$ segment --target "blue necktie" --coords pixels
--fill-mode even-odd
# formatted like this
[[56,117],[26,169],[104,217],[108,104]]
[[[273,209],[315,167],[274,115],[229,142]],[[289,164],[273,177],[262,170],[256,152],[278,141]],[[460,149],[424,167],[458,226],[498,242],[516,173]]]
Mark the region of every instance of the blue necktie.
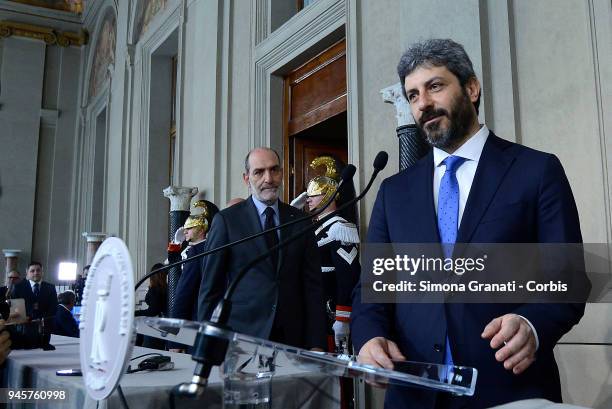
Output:
[[[456,170],[465,160],[465,158],[454,156],[448,156],[442,163],[446,165],[446,169],[440,184],[438,198],[438,228],[444,256],[448,257],[452,256],[453,246],[456,241],[458,229],[459,211],[459,187],[456,175]],[[449,365],[453,365],[453,361],[447,332],[444,360],[444,364]]]
[[33,294],[36,299],[38,299],[40,290],[39,289],[39,284],[37,283],[35,283],[33,287]]

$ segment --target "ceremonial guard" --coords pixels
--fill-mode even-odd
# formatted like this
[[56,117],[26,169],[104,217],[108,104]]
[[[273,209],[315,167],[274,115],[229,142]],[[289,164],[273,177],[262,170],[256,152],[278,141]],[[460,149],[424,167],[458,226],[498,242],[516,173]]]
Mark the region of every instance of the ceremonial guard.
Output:
[[[328,332],[329,336],[328,344],[330,352],[349,353],[349,327],[351,311],[351,293],[359,278],[360,270],[359,257],[359,235],[356,225],[339,215],[335,215],[320,226],[315,232],[317,242],[320,253],[326,306],[329,318]],[[297,199],[296,207],[306,203],[309,212],[313,212],[321,208],[329,199],[337,188],[339,181],[339,166],[336,160],[328,155],[315,158],[309,166],[316,171],[319,167],[325,166],[325,173],[311,179],[307,187],[307,191]],[[330,213],[336,210],[338,206],[350,199],[346,193],[337,197],[316,220],[320,220]]]
[[[178,230],[175,236],[175,241],[188,241],[187,245],[181,254],[183,260],[204,252],[206,244],[206,235],[209,230],[213,217],[219,210],[215,204],[206,200],[201,199],[194,201],[190,214],[182,228]],[[202,274],[201,259],[197,259],[189,261],[182,265],[182,272],[177,284],[175,300],[173,311],[171,311],[171,317],[189,320],[197,320],[197,301]],[[176,345],[171,345],[171,350],[178,352],[184,352],[183,348]]]

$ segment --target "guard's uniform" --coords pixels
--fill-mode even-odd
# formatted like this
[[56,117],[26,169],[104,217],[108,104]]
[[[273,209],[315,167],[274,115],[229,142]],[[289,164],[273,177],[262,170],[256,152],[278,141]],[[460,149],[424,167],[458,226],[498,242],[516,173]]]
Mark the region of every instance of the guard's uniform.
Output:
[[318,228],[315,233],[321,256],[321,260],[326,308],[330,319],[328,328],[329,334],[333,335],[332,325],[334,321],[349,322],[351,311],[351,297],[352,291],[359,279],[360,270],[359,257],[359,236],[356,226],[339,216],[335,216]]

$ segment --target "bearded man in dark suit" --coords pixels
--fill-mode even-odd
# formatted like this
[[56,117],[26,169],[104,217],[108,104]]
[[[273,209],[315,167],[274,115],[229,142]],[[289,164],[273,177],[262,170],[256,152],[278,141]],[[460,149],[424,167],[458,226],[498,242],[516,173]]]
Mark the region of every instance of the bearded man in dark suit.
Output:
[[[383,181],[371,215],[367,238],[369,243],[441,243],[451,246],[455,243],[582,243],[577,209],[568,181],[558,158],[499,138],[477,121],[481,89],[470,60],[462,46],[452,41],[435,39],[415,44],[406,51],[398,66],[398,72],[416,124],[433,150],[415,165]],[[362,302],[359,284],[353,298],[352,335],[360,362],[389,368],[393,366],[391,359],[474,366],[479,372],[474,397],[462,397],[422,390],[390,387],[386,393],[385,408],[401,409],[483,408],[521,399],[538,398],[561,401],[560,379],[552,348],[580,320],[584,311],[584,303],[512,304],[425,304],[409,303],[383,304]]]
[[[237,286],[232,298],[232,310],[229,320],[230,327],[235,331],[299,347],[323,350],[326,346],[326,319],[323,301],[321,268],[314,234],[311,230],[251,268]],[[245,172],[242,178],[253,194],[245,201],[220,211],[215,217],[207,237],[207,250],[220,246],[303,216],[302,212],[280,201],[279,196],[283,175],[279,156],[274,150],[267,148],[256,148],[249,152],[245,160]],[[273,246],[306,226],[311,221],[305,221],[205,257],[202,263],[202,280],[199,296],[198,320],[208,320],[228,285],[247,263]]]

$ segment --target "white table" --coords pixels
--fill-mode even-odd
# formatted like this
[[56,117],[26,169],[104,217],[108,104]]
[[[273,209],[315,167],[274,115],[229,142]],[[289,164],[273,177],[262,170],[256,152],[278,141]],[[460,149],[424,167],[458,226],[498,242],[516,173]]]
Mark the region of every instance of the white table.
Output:
[[[9,405],[10,408],[109,408],[118,409],[122,408],[118,394],[114,392],[108,400],[99,403],[87,397],[86,390],[81,377],[59,377],[54,373],[59,369],[72,369],[80,367],[78,339],[53,335],[50,343],[56,347],[56,351],[28,350],[15,350],[11,352],[3,370],[3,388],[64,389],[68,391],[68,401],[63,404],[44,402],[33,404]],[[160,352],[171,357],[176,367],[169,371],[151,372],[147,371],[124,375],[120,383],[130,409],[144,408],[148,409],[169,408],[168,396],[172,387],[191,378],[195,364],[190,355],[160,351],[135,346],[132,357],[152,352]],[[273,408],[284,409],[296,408],[339,409],[339,384],[337,379],[316,374],[308,374],[285,367],[281,374],[273,379]],[[216,367],[209,380],[209,388],[201,401],[181,402],[176,408],[221,408],[222,384]],[[134,367],[141,360],[136,360]]]

